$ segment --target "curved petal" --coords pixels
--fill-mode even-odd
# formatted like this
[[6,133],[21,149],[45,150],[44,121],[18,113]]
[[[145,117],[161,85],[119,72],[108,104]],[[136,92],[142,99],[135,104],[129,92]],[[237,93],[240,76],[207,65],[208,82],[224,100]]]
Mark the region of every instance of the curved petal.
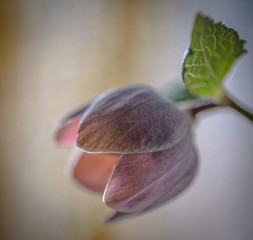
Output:
[[121,156],[114,154],[90,154],[83,152],[79,149],[75,149],[68,168],[68,173],[72,179],[76,182],[81,186],[97,192],[103,193],[113,170],[113,167],[119,158]]
[[150,210],[156,207],[169,200],[175,196],[179,194],[178,193],[182,192],[190,183],[195,174],[197,166],[197,160],[195,163],[195,167],[193,164],[193,166],[180,182],[179,184],[178,184],[170,191],[150,207],[151,208],[146,209],[140,213],[136,212],[124,212],[112,211],[105,215],[101,220],[104,223],[109,224],[121,221],[135,216],[138,214],[144,213],[148,210]]
[[139,213],[124,213],[111,210],[111,211],[104,216],[104,217],[100,220],[104,223],[108,224],[117,222],[133,217],[137,215]]
[[53,137],[55,142],[60,145],[62,146],[69,147],[74,146],[76,145],[77,137],[77,130],[83,114],[88,108],[90,104],[86,103],[71,111],[65,114],[56,124],[53,131],[54,135]]
[[182,135],[184,135],[188,128],[186,119],[182,112],[176,108],[174,104],[162,97],[149,87],[139,86],[120,88],[107,92],[96,99],[84,115],[78,131],[77,146],[87,152],[94,152],[129,153],[138,153],[153,152],[163,150],[174,144],[180,140]]
[[195,173],[197,162],[197,158],[191,142],[191,136],[189,132],[179,143],[165,150],[159,152],[140,154],[130,154],[122,155],[117,164],[110,180],[104,193],[104,202],[110,207],[119,212],[125,212],[127,213],[143,211],[152,208],[173,197],[183,190],[189,184]]

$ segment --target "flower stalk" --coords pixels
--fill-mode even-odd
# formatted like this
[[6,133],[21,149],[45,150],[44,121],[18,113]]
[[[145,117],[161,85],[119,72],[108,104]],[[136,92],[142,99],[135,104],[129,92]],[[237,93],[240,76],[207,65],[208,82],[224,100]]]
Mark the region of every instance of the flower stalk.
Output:
[[179,104],[179,108],[188,114],[193,119],[189,122],[193,121],[196,115],[201,112],[204,111],[219,107],[230,107],[235,110],[241,114],[250,121],[253,122],[253,111],[250,111],[245,108],[231,97],[230,96],[226,94],[224,98],[222,99],[220,103],[217,103],[206,100],[200,99],[193,100],[184,102]]
[[226,93],[226,97],[224,101],[226,106],[228,106],[232,108],[241,114],[245,117],[250,121],[253,122],[253,113],[252,113],[253,111],[249,111],[247,110],[243,107],[242,106],[240,102],[240,104],[227,94]]

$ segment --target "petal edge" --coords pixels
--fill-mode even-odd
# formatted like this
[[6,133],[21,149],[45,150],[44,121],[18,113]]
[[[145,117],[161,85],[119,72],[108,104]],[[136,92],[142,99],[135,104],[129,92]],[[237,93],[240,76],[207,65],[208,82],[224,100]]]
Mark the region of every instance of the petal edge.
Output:
[[108,92],[96,99],[84,116],[79,127],[77,143],[78,147],[87,152],[102,153],[142,153],[159,151],[165,149],[179,141],[188,129],[188,125],[184,114],[172,103],[158,94],[152,88],[141,86],[133,86],[131,87],[119,88]]

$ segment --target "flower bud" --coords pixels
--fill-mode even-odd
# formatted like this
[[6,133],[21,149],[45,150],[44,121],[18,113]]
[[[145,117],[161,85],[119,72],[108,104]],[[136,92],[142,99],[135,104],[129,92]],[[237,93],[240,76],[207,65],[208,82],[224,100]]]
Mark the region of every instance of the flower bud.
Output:
[[[104,219],[105,222],[112,222],[122,218],[141,213],[151,209],[167,201],[179,193],[188,186],[196,172],[197,162],[197,157],[192,143],[190,129],[185,115],[172,103],[158,94],[152,88],[141,86],[132,86],[111,90],[99,96],[88,105],[83,106],[65,117],[58,125],[55,131],[55,137],[58,143],[78,143],[70,165],[70,173],[75,180],[84,187],[103,193],[103,201],[114,210],[114,214]],[[79,123],[79,127],[77,131],[77,123]]]

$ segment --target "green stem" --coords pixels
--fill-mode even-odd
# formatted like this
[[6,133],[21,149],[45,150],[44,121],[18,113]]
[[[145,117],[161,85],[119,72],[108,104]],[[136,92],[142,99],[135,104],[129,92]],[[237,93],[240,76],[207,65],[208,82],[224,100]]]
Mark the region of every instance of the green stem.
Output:
[[226,95],[226,96],[223,102],[224,104],[224,105],[228,106],[232,108],[243,115],[245,117],[252,122],[253,122],[253,114],[251,110],[251,112],[247,110],[243,107],[242,106],[241,104],[235,102],[230,96]]
[[188,101],[182,104],[180,104],[180,109],[190,114],[191,118],[194,119],[196,115],[200,112],[214,108],[219,107],[224,107],[228,106],[232,108],[243,115],[245,117],[252,122],[253,122],[253,111],[246,110],[242,105],[238,103],[238,101],[235,102],[235,100],[231,98],[227,93],[225,96],[220,103],[221,104],[217,104],[213,102],[202,100],[204,99],[198,99],[190,101]]

